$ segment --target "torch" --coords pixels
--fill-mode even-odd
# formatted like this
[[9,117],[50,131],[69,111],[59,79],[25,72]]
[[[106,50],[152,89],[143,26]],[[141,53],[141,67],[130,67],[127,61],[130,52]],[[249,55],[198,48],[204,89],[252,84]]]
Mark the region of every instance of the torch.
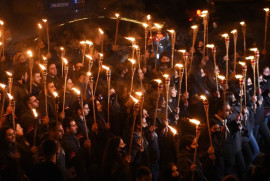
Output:
[[226,52],[226,85],[228,85],[228,71],[229,67],[228,69],[229,61],[229,46],[230,40],[229,35],[225,33],[226,34],[224,34],[221,36],[225,38]]
[[56,123],[58,123],[58,113],[59,105],[58,107],[59,103],[59,96],[57,92],[54,92],[52,93],[55,99],[54,102],[55,100],[55,109]]
[[212,141],[210,126],[209,117],[209,103],[206,97],[202,95],[199,97],[201,98],[203,102],[204,108],[206,114],[207,122],[208,131],[210,143],[211,148],[213,146]]
[[132,59],[134,59],[135,49],[134,44],[135,46],[135,38],[133,37],[126,37],[124,38],[130,41],[131,41],[132,45]]
[[4,21],[0,20],[0,23],[2,31],[2,44],[3,56],[4,56],[5,42],[4,28]]
[[68,69],[68,63],[67,59],[63,57],[62,60],[62,65],[64,61],[65,66],[64,64],[65,76],[64,83],[63,98],[63,103],[62,112],[64,113],[65,104],[66,90],[67,83]]
[[103,49],[104,37],[104,33],[102,29],[100,28],[99,27],[99,31],[100,41],[101,49],[100,50],[103,55]]
[[[139,75],[141,72],[142,74],[141,63],[140,60],[141,62],[140,48],[139,49],[138,45],[132,45],[135,47],[136,51],[138,65],[139,69],[138,71]],[[143,89],[142,78],[143,77],[139,76],[141,90],[143,93]]]
[[253,75],[254,83],[253,81],[254,87],[254,97],[256,94],[256,60],[254,56],[248,56],[250,57],[246,57],[246,59],[251,61],[251,65],[253,70]]
[[178,94],[177,105],[179,108],[180,103],[181,93],[181,89],[182,81],[184,70],[184,66],[181,64],[177,64],[176,63],[175,68],[178,69],[179,80],[178,84],[179,82],[178,87]]
[[91,71],[93,64],[93,60],[92,62],[93,59],[91,55],[84,55],[89,59],[88,66],[88,72],[92,72]]
[[191,58],[191,62],[190,67],[191,69],[193,58],[193,57],[195,50],[194,46],[195,46],[196,39],[198,30],[198,26],[196,25],[192,25],[194,26],[191,26],[192,31],[193,29],[192,43],[192,47]]
[[236,29],[235,29],[230,32],[233,34],[234,44],[234,69],[233,69],[235,73],[236,69],[236,52],[237,40],[238,34]]
[[132,99],[134,103],[133,119],[132,129],[130,141],[129,150],[128,155],[131,155],[131,152],[133,141],[134,132],[136,119],[138,112],[140,108],[139,107],[139,100],[138,100],[131,95],[130,96]]
[[82,63],[84,66],[84,61],[86,49],[86,41],[80,41],[80,43],[82,46]]
[[48,48],[48,54],[50,51],[50,44],[49,31],[49,27],[47,19],[43,19],[41,20],[45,23],[46,27],[47,40]]
[[[83,100],[82,96],[81,91],[76,88],[72,88],[72,89],[78,96],[78,98],[80,105],[83,117],[84,124],[86,136],[86,140],[89,140],[88,132],[85,116],[83,104]],[[95,107],[92,108],[95,109]]]
[[165,115],[165,119],[167,123],[168,120],[168,104],[169,96],[169,92],[170,78],[168,74],[164,74],[163,77],[165,78],[165,82],[166,94],[166,100]]
[[151,40],[152,50],[154,50],[154,48],[152,38],[153,37],[152,34],[152,26],[151,17],[149,13],[147,16],[147,20],[149,27],[149,31],[150,35],[149,39]]
[[[60,47],[61,54],[61,58],[62,60],[65,56],[65,51],[64,47]],[[62,66],[62,78],[64,75],[64,67],[63,60],[61,64]]]
[[144,97],[142,93],[143,92],[136,92],[135,94],[139,97],[140,107],[140,116],[141,130],[141,134],[142,132],[142,123],[143,109]]
[[187,50],[178,50],[179,53],[180,51],[183,55],[184,61],[184,65],[185,71],[184,69],[185,73],[185,89],[186,91],[184,92],[187,92],[187,67],[188,59],[188,55],[186,51]]
[[[144,54],[146,55],[147,49],[147,43],[148,29],[146,29],[150,26],[146,23],[141,24],[144,26],[145,30],[145,36],[144,49]],[[146,64],[146,56],[145,57],[145,66]]]
[[38,118],[38,114],[36,110],[37,109],[32,109],[32,110],[34,117],[35,126],[34,131],[33,146],[36,146],[36,140],[37,130]]
[[130,88],[131,86],[130,91],[130,95],[132,93],[133,89],[133,85],[134,75],[136,68],[134,65],[136,61],[133,59],[128,59],[131,63],[132,67],[131,65],[131,74],[132,72],[131,79],[131,84]]
[[[200,121],[199,121],[195,119],[189,119],[189,122],[195,125],[196,125],[196,139],[195,137],[196,145],[194,154],[193,163],[196,167],[197,150],[197,146],[198,140],[200,135],[199,130]],[[194,181],[194,171],[192,174],[192,181]]]
[[102,67],[102,65],[103,61],[102,63],[103,55],[102,53],[99,53],[99,65],[98,70],[97,79],[95,83],[94,93],[93,96],[95,95],[98,83],[101,69]]
[[244,54],[245,57],[246,55],[246,24],[243,20],[241,23],[240,21],[241,28],[242,26],[243,40]]
[[175,42],[176,35],[174,30],[169,30],[167,31],[171,33],[171,47],[172,45],[171,50],[172,51],[171,58],[171,68],[173,68],[174,62],[174,56]]
[[[221,75],[220,76],[219,74],[218,79],[220,79],[223,90],[223,105],[225,109],[226,106],[226,96],[227,82],[225,77]],[[224,121],[224,125],[226,128],[228,130],[226,121]],[[227,132],[225,132],[225,141],[227,138]]]
[[6,86],[5,84],[0,83],[0,87],[2,90],[2,104],[1,111],[0,120],[2,118],[4,111],[5,100]]
[[96,119],[95,108],[95,102],[94,104],[95,99],[93,91],[93,77],[92,77],[90,72],[88,73],[89,79],[89,83],[91,91],[92,97],[92,101],[93,113],[93,117],[94,123],[96,123]]
[[[6,74],[8,77],[8,84],[9,88],[8,93],[11,94],[12,92],[13,80],[12,73],[7,71],[6,70]],[[11,99],[9,99],[9,107],[11,104]]]
[[[254,57],[256,61],[257,75],[258,90],[260,88],[259,75],[259,60],[260,54],[257,48],[251,48],[250,50],[254,52]],[[258,92],[259,94],[259,98],[260,96],[260,91]]]
[[157,47],[156,52],[155,65],[155,69],[157,72],[157,59],[159,55],[159,42],[160,40],[158,35],[162,32],[159,30],[163,27],[162,26],[156,23],[153,24],[157,27],[158,30],[156,38],[157,38]]
[[[93,43],[92,41],[86,40],[85,42],[87,46],[88,44],[89,53],[92,57],[93,56],[93,52],[94,48]],[[83,58],[83,67],[84,65],[84,57]],[[85,57],[85,52],[84,50],[83,57],[84,55]]]
[[47,82],[46,84],[47,74],[47,68],[46,64],[45,66],[41,64],[39,64],[40,68],[42,69],[43,75],[43,81],[44,89],[45,103],[45,114],[47,118],[48,116],[48,111],[47,96],[47,84],[46,86]]
[[116,50],[117,50],[117,43],[118,31],[119,23],[121,18],[119,13],[115,13],[116,21],[116,28],[115,37],[113,49]]
[[155,130],[156,121],[157,115],[158,105],[160,97],[160,95],[163,89],[163,85],[161,80],[159,79],[155,79],[154,81],[158,83],[158,94],[155,107],[155,113],[153,122],[154,130]]
[[108,89],[108,96],[107,109],[107,113],[108,115],[107,114],[108,119],[107,123],[111,122],[110,121],[110,84],[111,76],[111,72],[110,68],[104,65],[102,65],[102,68],[106,70],[107,77]]
[[267,34],[267,29],[269,14],[269,8],[265,8],[263,9],[265,12],[265,27],[264,42],[264,49],[262,51],[263,54],[266,54],[266,48]]
[[244,79],[243,75],[236,75],[235,78],[239,80],[240,90],[240,114],[242,111],[242,103],[243,91]]
[[201,17],[203,18],[204,30],[204,42],[203,55],[203,59],[205,59],[206,53],[206,49],[205,47],[207,43],[205,42],[207,42],[207,38],[208,24],[208,20],[209,16],[208,15],[208,11],[206,10],[205,9],[202,13]]
[[41,32],[42,26],[39,22],[38,24],[38,60],[40,63],[41,54],[40,46],[41,44],[41,40],[42,42],[41,37]]
[[246,104],[246,79],[247,71],[247,67],[245,62],[239,62],[239,63],[242,67],[242,73],[244,81],[244,96],[245,106]]
[[16,108],[15,104],[15,100],[11,94],[9,93],[7,93],[8,97],[11,102],[12,112],[12,119],[13,129],[16,133],[15,115],[15,106]]
[[28,50],[27,53],[27,54],[29,57],[29,62],[30,76],[30,95],[32,92],[32,83],[33,79],[32,81],[33,67],[33,57],[32,59],[33,56],[32,51]]
[[[212,50],[213,57],[214,63],[214,69],[215,71],[217,66],[216,61],[216,48],[214,44],[207,44],[206,46],[207,48],[211,48]],[[216,87],[217,94],[219,92],[218,83],[218,73],[216,71],[215,75]]]

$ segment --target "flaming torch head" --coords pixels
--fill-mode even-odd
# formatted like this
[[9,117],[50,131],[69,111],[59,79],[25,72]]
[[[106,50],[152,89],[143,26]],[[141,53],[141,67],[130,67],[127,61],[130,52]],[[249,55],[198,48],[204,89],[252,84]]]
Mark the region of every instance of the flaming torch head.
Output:
[[5,90],[6,86],[5,84],[0,83],[0,88],[3,90]]
[[63,61],[66,66],[68,64],[68,60],[66,58],[62,58]]
[[147,16],[147,17],[148,22],[151,18],[150,14],[148,15]]
[[52,93],[55,98],[59,97],[58,96],[58,93],[54,91],[53,93]]
[[132,43],[135,42],[135,38],[133,37],[125,37],[125,39],[126,39],[132,42]]
[[42,29],[42,26],[39,22],[38,24],[38,28],[41,29]]
[[35,118],[36,120],[38,116],[38,115],[37,111],[35,110],[37,109],[32,109],[33,114]]
[[78,89],[73,87],[72,90],[78,95],[82,94],[81,93],[79,89],[78,91]]
[[32,51],[30,49],[29,51],[28,49],[27,54],[29,57],[33,57]]
[[118,19],[120,16],[120,14],[119,13],[115,13],[116,18]]
[[201,125],[200,124],[200,121],[199,121],[195,119],[189,119],[189,122],[196,125],[197,126]]
[[12,100],[13,100],[13,96],[9,93],[7,93],[9,99]]
[[99,32],[102,36],[104,34],[103,30],[100,28],[99,27]]
[[6,71],[6,75],[9,77],[12,77],[12,73],[8,71]]
[[40,64],[39,65],[43,72],[44,70],[45,72],[46,68],[44,65]]
[[179,69],[183,69],[184,68],[183,64],[175,64],[175,68]]
[[246,25],[244,21],[241,21],[240,24],[241,26],[245,26]]
[[168,124],[167,123],[168,128],[172,131],[173,135],[176,135],[177,134],[177,130]]
[[0,25],[3,26],[4,25],[4,21],[0,20]]
[[133,65],[137,62],[133,59],[128,59],[132,64]]
[[198,28],[198,26],[196,25],[194,25],[190,27],[194,30],[197,30]]
[[269,12],[269,8],[265,8],[263,9],[267,14]]
[[90,60],[92,60],[93,59],[91,55],[84,55]]
[[135,104],[138,104],[139,100],[135,98],[131,95],[130,96]]
[[47,19],[43,19],[41,20],[45,23],[47,23]]
[[144,23],[142,24],[146,29],[149,25],[147,23]]

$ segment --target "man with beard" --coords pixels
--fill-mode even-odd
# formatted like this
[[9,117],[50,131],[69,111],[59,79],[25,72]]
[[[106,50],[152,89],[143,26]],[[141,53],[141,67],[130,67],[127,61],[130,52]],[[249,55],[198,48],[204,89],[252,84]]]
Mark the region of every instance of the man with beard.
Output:
[[27,82],[28,76],[26,67],[18,67],[14,68],[13,82],[12,89],[12,94],[16,103],[16,107],[15,112],[16,110],[16,116],[20,117],[21,113],[21,109],[23,106],[23,102],[27,96],[28,94],[28,90],[25,83]]
[[35,95],[33,96],[38,97],[40,92],[41,92],[41,73],[34,69],[33,73],[32,82],[32,95]]

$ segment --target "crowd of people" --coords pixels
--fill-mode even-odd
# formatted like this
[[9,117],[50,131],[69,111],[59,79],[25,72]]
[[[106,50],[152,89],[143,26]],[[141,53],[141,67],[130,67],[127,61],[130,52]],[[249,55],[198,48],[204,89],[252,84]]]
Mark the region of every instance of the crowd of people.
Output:
[[[66,40],[52,39],[49,51],[46,41],[37,41],[32,49],[34,57],[27,55],[24,47],[16,53],[10,37],[10,32],[6,30],[5,52],[1,51],[0,67],[1,71],[0,77],[1,89],[0,180],[76,180],[80,181],[91,180],[151,180],[155,181],[184,180],[268,180],[270,167],[269,153],[270,141],[269,119],[270,115],[270,76],[269,67],[259,67],[259,76],[253,76],[253,71],[249,61],[237,54],[237,63],[234,70],[233,59],[229,58],[228,84],[224,86],[220,80],[216,86],[217,74],[226,75],[226,58],[218,54],[216,66],[210,51],[204,57],[204,43],[198,40],[194,49],[187,52],[188,57],[176,56],[174,62],[186,65],[186,71],[171,66],[171,51],[160,52],[158,57],[150,44],[143,56],[138,56],[138,51],[134,51],[136,56],[134,65],[115,48],[105,46],[103,52],[100,39],[96,38],[91,48],[83,49],[79,39],[74,40],[69,33]],[[244,80],[246,91],[239,86],[239,80],[235,78],[235,74],[242,74],[242,65],[238,64],[239,61],[246,62],[248,72]],[[103,63],[111,69],[111,81],[109,81],[108,72],[101,67]],[[209,112],[204,109],[205,103],[199,96],[206,96]],[[68,67],[62,68],[63,56],[68,58]],[[190,118],[199,120],[201,124],[197,125],[190,122]],[[65,56],[59,47],[59,41],[65,49]],[[92,55],[92,61],[86,58],[84,52]],[[42,70],[39,64],[47,66],[46,71]],[[165,82],[164,73],[169,75]],[[155,79],[160,79],[162,83],[158,83]],[[257,87],[254,91],[254,79]],[[80,90],[80,95],[73,88]],[[132,54],[132,48],[130,48],[130,58]],[[13,75],[8,77],[7,71]],[[140,92],[139,97],[135,92]],[[33,110],[37,111],[37,116]]]

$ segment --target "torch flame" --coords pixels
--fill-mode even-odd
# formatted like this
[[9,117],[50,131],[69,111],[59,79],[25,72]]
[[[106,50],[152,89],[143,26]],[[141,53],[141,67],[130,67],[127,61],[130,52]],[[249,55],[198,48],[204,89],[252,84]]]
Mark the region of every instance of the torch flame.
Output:
[[48,59],[46,57],[42,55],[43,60],[46,61]]
[[13,96],[9,93],[7,93],[8,96],[10,100],[13,100]]
[[178,52],[185,53],[187,51],[183,49],[184,50],[178,50]]
[[41,29],[42,29],[42,26],[39,22],[38,24],[38,28]]
[[149,25],[145,23],[142,24],[146,29]]
[[214,48],[216,46],[213,44],[207,44],[206,47],[209,48]]
[[204,10],[203,9],[202,14],[206,14],[204,15],[208,14],[208,10]]
[[150,14],[148,15],[147,16],[147,17],[148,22],[151,18]]
[[80,41],[80,44],[85,45],[86,43],[86,41]]
[[177,134],[177,130],[175,129],[171,126],[167,124],[168,128],[172,131],[173,135]]
[[156,23],[153,24],[159,29],[163,28],[162,27],[160,24]]
[[254,56],[250,56],[245,58],[247,59],[245,60],[253,60],[254,58]]
[[63,51],[64,51],[64,47],[60,47],[60,50]]
[[159,84],[163,82],[159,79],[155,79],[153,80]]
[[6,70],[6,74],[10,77],[12,76],[12,73],[7,71]]
[[55,98],[58,97],[58,93],[56,92],[51,93],[53,94]]
[[166,30],[169,32],[173,34],[174,33],[176,32],[173,30]]
[[47,69],[46,68],[44,65],[40,64],[39,65],[40,67],[43,71]]
[[47,19],[42,19],[42,20],[45,24],[47,21]]
[[243,21],[241,21],[240,24],[241,25],[243,25],[241,26],[245,25],[245,22]]
[[27,52],[27,56],[28,54],[31,58],[33,56],[32,51],[28,50]]
[[218,78],[223,81],[224,79],[225,81],[225,77],[221,75],[218,75]]
[[175,64],[175,67],[180,69],[184,67],[183,64]]
[[133,37],[125,37],[125,39],[130,40],[128,41],[134,42],[135,40],[135,38]]
[[[86,40],[85,43],[86,44],[90,46],[93,45],[93,42],[88,40]],[[102,34],[103,34],[103,33],[102,32]]]
[[196,125],[196,126],[200,125],[200,121],[199,121],[195,119],[189,119],[189,123],[190,122]]
[[142,96],[142,94],[143,93],[139,92],[134,93],[138,96]]
[[196,25],[194,25],[190,27],[194,30],[198,28],[198,26]]
[[0,46],[4,45],[2,44],[4,43],[0,42]]
[[138,45],[133,45],[132,47],[136,49],[140,48],[139,47]]
[[254,51],[254,52],[258,51],[258,48],[250,48],[250,51]]
[[6,87],[6,86],[7,85],[0,83],[0,87],[3,89],[7,88]]
[[4,21],[0,20],[0,25],[4,26],[2,25],[4,25]]
[[120,14],[119,13],[115,13],[116,18],[119,18]]
[[242,66],[245,66],[247,64],[244,62],[240,62],[238,63]]
[[80,95],[81,92],[79,92],[81,91],[76,88],[72,88],[73,91],[78,95]]
[[223,36],[221,37],[227,38],[229,35],[227,33],[225,33],[221,35]]
[[89,76],[91,76],[91,72],[87,72],[87,76],[91,77]]
[[233,34],[237,33],[237,30],[235,29],[230,32]]
[[136,105],[138,102],[140,101],[138,100],[131,95],[130,96]]
[[100,28],[99,29],[100,34],[104,34],[103,30]]
[[241,75],[235,75],[235,78],[238,79],[243,79],[243,76]]
[[66,66],[68,64],[68,60],[66,58],[62,58],[62,59]]
[[34,115],[35,119],[36,118],[38,117],[38,113],[37,113],[36,109],[32,109],[32,111]]
[[99,56],[102,57],[103,57],[103,54],[102,53],[98,53]]
[[93,59],[92,56],[88,55],[84,55],[89,59],[92,60]]
[[269,8],[264,8],[263,10],[267,12],[269,11]]
[[135,64],[137,62],[133,59],[127,59],[133,64]]
[[208,100],[207,99],[206,96],[202,95],[199,97],[204,101]]
[[164,74],[163,77],[165,78],[169,78],[169,75],[168,74]]
[[104,65],[102,65],[102,68],[108,71],[110,70],[110,68]]

